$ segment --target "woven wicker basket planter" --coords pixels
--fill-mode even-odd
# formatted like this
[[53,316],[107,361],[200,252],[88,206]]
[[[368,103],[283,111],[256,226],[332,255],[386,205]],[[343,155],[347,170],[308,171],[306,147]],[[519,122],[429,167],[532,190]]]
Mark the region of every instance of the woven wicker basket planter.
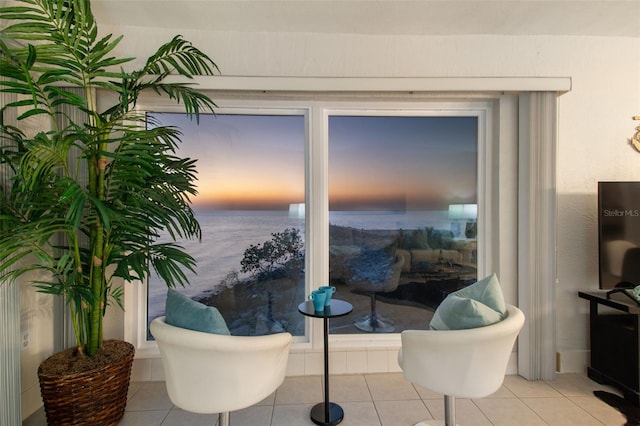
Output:
[[124,415],[133,359],[135,351],[133,345],[123,341],[112,341],[117,344],[125,346],[122,358],[102,367],[80,373],[70,374],[44,374],[41,366],[38,371],[41,392],[48,425],[53,426],[84,425],[99,426],[116,425]]

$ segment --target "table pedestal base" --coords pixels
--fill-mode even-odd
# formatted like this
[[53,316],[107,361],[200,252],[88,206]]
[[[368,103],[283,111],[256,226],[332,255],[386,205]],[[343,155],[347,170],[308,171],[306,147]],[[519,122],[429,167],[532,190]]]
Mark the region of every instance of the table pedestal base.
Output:
[[339,424],[344,418],[344,413],[342,408],[337,404],[329,401],[329,419],[325,419],[325,403],[323,402],[315,405],[311,410],[310,417],[313,422],[318,425],[327,426],[331,426]]

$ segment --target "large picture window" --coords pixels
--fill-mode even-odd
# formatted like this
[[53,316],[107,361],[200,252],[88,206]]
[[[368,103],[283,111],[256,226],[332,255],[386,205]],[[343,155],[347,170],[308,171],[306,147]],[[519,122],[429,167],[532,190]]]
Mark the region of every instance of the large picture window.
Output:
[[[346,283],[351,277],[346,273],[338,274],[335,253],[340,250],[350,256],[367,250],[353,244],[354,254],[345,250],[348,240],[329,230],[338,227],[358,229],[350,234],[354,241],[368,230],[362,223],[338,220],[338,216],[356,215],[366,211],[372,216],[380,216],[379,206],[345,206],[339,197],[330,196],[340,184],[332,174],[338,163],[331,164],[339,140],[328,134],[337,129],[334,118],[381,117],[465,118],[476,122],[475,165],[469,160],[460,162],[476,169],[475,201],[450,202],[437,208],[441,219],[438,224],[424,221],[417,224],[414,233],[404,222],[388,229],[412,237],[404,240],[405,247],[395,250],[394,259],[407,248],[407,243],[418,246],[421,238],[432,231],[451,231],[458,255],[448,257],[470,267],[476,265],[476,277],[483,277],[493,272],[499,275],[506,301],[534,310],[553,305],[553,291],[548,291],[555,269],[552,253],[554,221],[547,214],[554,211],[553,169],[555,137],[556,96],[570,89],[570,79],[474,78],[344,79],[306,78],[220,77],[205,83],[220,107],[217,112],[220,116],[232,109],[259,116],[278,115],[272,109],[290,110],[282,114],[302,116],[300,174],[303,178],[305,207],[304,232],[304,262],[305,288],[290,308],[293,312],[312,288],[333,282],[340,290],[336,297],[361,297],[352,314],[330,322],[336,368],[351,372],[376,372],[394,369],[406,314],[389,314],[388,309],[417,309],[414,323],[419,328],[427,328],[431,309],[410,300],[391,301],[392,292],[376,292],[376,309],[394,322],[392,333],[362,330],[353,323],[371,312],[370,293],[350,288]],[[124,338],[136,344],[136,358],[157,358],[156,343],[147,341],[148,299],[149,290],[146,285],[126,285]],[[317,350],[323,344],[320,321],[305,320],[304,335],[293,339],[296,356],[292,358],[292,374],[319,374]],[[422,285],[421,289],[428,289],[427,281],[452,271],[446,271],[448,251],[438,252],[435,272],[431,261],[412,254],[422,255],[417,247],[408,250],[412,260],[403,262],[403,268],[417,264],[422,270],[402,271],[397,293]],[[529,362],[529,340],[552,347],[552,315],[527,334],[537,338],[521,340],[519,370],[532,371],[542,364],[544,371],[553,371],[553,356]],[[173,108],[148,95],[138,103],[144,110],[171,112]],[[453,176],[450,158],[442,157],[443,163],[406,169],[412,173],[445,166],[443,176]],[[415,174],[425,188],[439,188],[430,178]],[[530,270],[540,262],[546,264],[544,277]],[[416,205],[407,193],[407,217]],[[151,359],[148,365],[150,378],[155,373],[157,365]],[[296,199],[292,210],[301,213],[303,208]],[[383,176],[385,168],[369,174],[376,178]],[[190,132],[194,123],[185,121],[184,132]],[[206,237],[199,247],[207,247]],[[268,242],[270,234],[260,240]],[[374,167],[385,163],[380,159]],[[531,299],[532,293],[542,297]]]
[[[483,270],[483,253],[477,236],[482,236],[481,170],[487,123],[486,106],[418,109],[402,107],[334,108],[311,102],[307,108],[289,109],[242,101],[213,115],[202,116],[199,123],[173,112],[148,112],[153,122],[180,127],[184,135],[179,155],[197,160],[198,192],[192,205],[202,227],[202,241],[181,242],[197,261],[197,272],[189,276],[190,285],[178,290],[198,301],[219,308],[233,335],[259,335],[288,330],[302,342],[309,338],[308,321],[296,310],[312,289],[325,284],[337,287],[336,298],[349,301],[354,307],[352,314],[330,321],[331,335],[388,335],[427,327],[434,310],[447,294],[474,282]],[[146,323],[163,314],[167,287],[156,277],[148,277]]]

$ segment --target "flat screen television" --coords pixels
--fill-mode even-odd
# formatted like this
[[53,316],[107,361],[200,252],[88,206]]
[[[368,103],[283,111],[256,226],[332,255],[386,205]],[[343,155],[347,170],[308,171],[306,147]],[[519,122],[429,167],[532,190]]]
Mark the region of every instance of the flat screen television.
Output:
[[640,182],[598,182],[599,273],[599,285],[601,289],[611,289],[617,287],[632,287],[640,285]]

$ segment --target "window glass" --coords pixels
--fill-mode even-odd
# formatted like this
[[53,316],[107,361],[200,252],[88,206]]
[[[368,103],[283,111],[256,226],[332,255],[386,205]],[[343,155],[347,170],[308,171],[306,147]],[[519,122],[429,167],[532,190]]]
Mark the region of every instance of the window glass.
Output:
[[478,118],[474,116],[388,116],[330,115],[328,120],[329,160],[329,283],[337,288],[335,297],[351,302],[355,308],[351,315],[332,320],[332,333],[390,333],[412,328],[424,329],[428,324],[434,310],[446,295],[475,281],[477,262],[477,210]]
[[[337,288],[335,297],[351,302],[355,309],[350,315],[331,320],[332,333],[396,333],[405,329],[426,327],[436,307],[446,295],[475,281],[477,273],[478,116],[329,114],[328,133],[329,259],[329,284]],[[202,241],[181,242],[198,261],[197,273],[189,276],[190,286],[178,290],[221,311],[234,335],[256,335],[286,330],[297,336],[304,335],[305,318],[297,312],[297,305],[307,297],[305,274],[305,147],[308,143],[305,114],[224,114],[202,116],[198,125],[180,113],[151,113],[160,124],[178,126],[184,134],[179,155],[197,159],[199,193],[192,203],[203,230]],[[166,287],[156,276],[149,277],[147,322],[164,313]]]
[[[201,115],[199,124],[180,113],[149,113],[159,124],[179,127],[183,134],[179,156],[197,159],[198,191],[192,206],[202,228],[202,241],[181,241],[185,248],[197,261],[197,274],[187,274],[190,285],[179,290],[193,299],[219,308],[233,335],[261,335],[285,330],[297,335],[304,335],[304,317],[297,312],[297,303],[305,297],[304,257],[305,223],[305,168],[306,116],[297,114],[256,115],[244,114]],[[155,275],[148,279],[147,323],[164,313],[167,287]]]

